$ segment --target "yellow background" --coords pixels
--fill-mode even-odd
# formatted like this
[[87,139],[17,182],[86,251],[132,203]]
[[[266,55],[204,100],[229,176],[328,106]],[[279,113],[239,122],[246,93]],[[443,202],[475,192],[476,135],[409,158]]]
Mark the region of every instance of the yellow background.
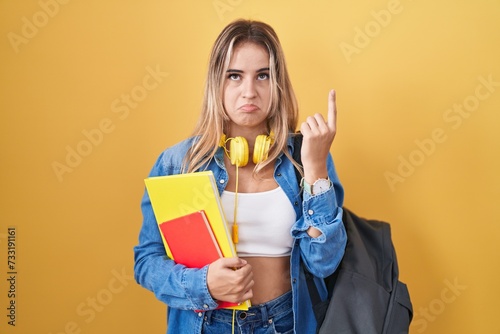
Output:
[[[411,333],[500,333],[498,318],[500,233],[499,190],[500,109],[500,2],[496,0],[462,1],[386,0],[368,1],[267,1],[261,0],[173,1],[157,0],[135,1],[2,0],[0,6],[1,209],[0,214],[0,333],[164,333],[166,307],[133,281],[133,251],[141,224],[140,201],[144,188],[143,181],[161,150],[189,135],[199,111],[209,50],[220,29],[239,16],[267,21],[277,30],[284,48],[301,109],[301,119],[314,112],[326,112],[328,89],[337,89],[338,133],[332,149],[346,193],[346,205],[362,216],[390,221],[399,259],[402,280],[409,285],[415,312]],[[16,327],[7,326],[7,226],[16,227],[17,312]],[[75,157],[71,150],[79,150],[82,156]]]

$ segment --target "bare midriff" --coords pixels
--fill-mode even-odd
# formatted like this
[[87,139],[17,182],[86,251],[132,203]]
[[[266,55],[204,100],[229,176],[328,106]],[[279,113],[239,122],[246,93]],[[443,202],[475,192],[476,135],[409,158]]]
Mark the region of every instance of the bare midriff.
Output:
[[252,289],[253,293],[251,300],[252,305],[258,305],[274,299],[282,295],[291,290],[290,273],[290,259],[289,255],[284,257],[241,257],[244,259],[252,266],[254,285]]

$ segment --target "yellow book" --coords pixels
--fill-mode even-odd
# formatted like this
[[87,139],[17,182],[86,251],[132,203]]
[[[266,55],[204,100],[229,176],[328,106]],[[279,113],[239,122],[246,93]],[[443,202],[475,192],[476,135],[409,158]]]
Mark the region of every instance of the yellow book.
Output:
[[[224,257],[236,257],[236,251],[228,228],[226,222],[225,216],[220,202],[220,198],[214,176],[212,171],[205,171],[192,173],[150,177],[145,180],[145,184],[158,225],[164,222],[198,211],[203,210],[207,216],[222,253]],[[247,310],[250,305],[249,301],[237,306],[229,307],[232,309]],[[175,260],[171,252],[165,239],[162,234],[163,241],[168,256]]]

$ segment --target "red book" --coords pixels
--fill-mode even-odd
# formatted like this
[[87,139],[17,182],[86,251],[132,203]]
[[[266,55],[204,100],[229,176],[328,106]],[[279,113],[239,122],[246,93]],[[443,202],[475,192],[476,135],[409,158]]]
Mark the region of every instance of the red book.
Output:
[[160,224],[160,228],[165,239],[172,253],[173,258],[176,263],[182,264],[190,268],[201,268],[222,257],[222,253],[220,249],[214,234],[204,211],[196,211],[196,212],[170,220]]
[[[215,261],[223,256],[210,224],[204,211],[198,211],[161,223],[159,226],[165,240],[169,247],[175,262],[186,266],[190,268],[201,268]],[[218,308],[231,308],[239,304],[221,301]]]

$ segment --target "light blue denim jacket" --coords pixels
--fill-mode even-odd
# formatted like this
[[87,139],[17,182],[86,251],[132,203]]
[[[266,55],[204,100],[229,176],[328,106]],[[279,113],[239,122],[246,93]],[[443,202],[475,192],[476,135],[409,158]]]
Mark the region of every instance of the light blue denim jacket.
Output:
[[[300,258],[314,276],[323,299],[326,295],[326,290],[322,278],[334,272],[343,256],[347,238],[342,221],[343,189],[340,183],[330,153],[327,163],[329,177],[333,185],[328,191],[314,196],[304,191],[302,197],[293,164],[283,153],[276,161],[274,176],[275,180],[284,191],[295,209],[297,220],[290,231],[294,239],[291,256],[291,282],[293,294],[293,303],[295,334],[315,333],[316,321],[313,314],[303,271],[301,269]],[[168,305],[168,324],[167,333],[201,333],[204,316],[204,312],[195,312],[195,310],[213,310],[218,306],[208,291],[206,280],[208,265],[200,269],[189,269],[182,265],[178,265],[167,257],[147,192],[145,192],[142,202],[143,224],[139,236],[139,244],[134,248],[135,266],[135,278],[138,283],[155,294],[158,299]],[[183,157],[196,139],[189,138],[166,150],[160,155],[149,176],[180,174]],[[219,192],[223,192],[228,180],[228,175],[224,165],[223,149],[219,149],[206,168],[213,172],[217,183]],[[312,238],[305,232],[311,225],[323,233],[317,238]],[[287,142],[291,154],[293,150],[293,138]]]

